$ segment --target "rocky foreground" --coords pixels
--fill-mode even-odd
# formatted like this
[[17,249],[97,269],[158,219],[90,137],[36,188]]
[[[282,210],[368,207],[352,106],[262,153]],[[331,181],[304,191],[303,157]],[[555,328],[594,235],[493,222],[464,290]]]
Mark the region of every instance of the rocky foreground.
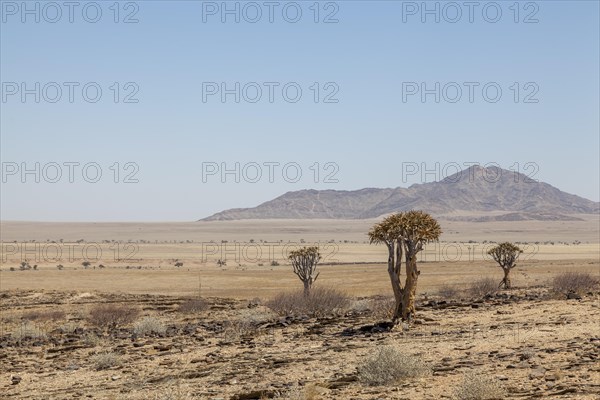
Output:
[[[109,399],[269,399],[429,399],[460,398],[460,389],[471,376],[482,377],[498,383],[507,398],[597,399],[600,395],[600,297],[596,294],[554,298],[543,288],[513,290],[480,299],[443,301],[439,298],[421,296],[415,325],[390,328],[382,322],[381,301],[357,298],[342,315],[313,318],[305,316],[283,317],[276,315],[257,300],[204,299],[205,307],[181,309],[186,299],[163,296],[66,292],[36,292],[14,291],[1,293],[0,392],[3,399],[61,399],[86,398]],[[386,344],[393,344],[403,352],[416,357],[428,366],[429,373],[419,377],[403,379],[393,384],[374,386],[362,380],[357,370],[370,355]],[[90,319],[89,310],[99,303],[120,304],[134,307],[141,312],[136,322],[110,326],[98,326]]]

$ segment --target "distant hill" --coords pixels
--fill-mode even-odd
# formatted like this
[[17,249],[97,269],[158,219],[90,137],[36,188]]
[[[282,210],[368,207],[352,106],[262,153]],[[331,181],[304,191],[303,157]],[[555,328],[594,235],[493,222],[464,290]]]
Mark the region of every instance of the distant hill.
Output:
[[[477,221],[556,220],[574,220],[579,219],[572,214],[592,214],[600,212],[600,204],[562,191],[546,183],[534,181],[522,174],[494,167],[472,166],[441,181],[414,185],[407,188],[381,189],[369,188],[352,191],[324,190],[303,190],[290,192],[252,208],[241,208],[226,210],[203,219],[204,221],[254,219],[363,219],[374,218],[394,212],[418,209],[437,215],[446,215],[449,219]],[[494,213],[494,215],[473,217],[460,215],[462,213]]]

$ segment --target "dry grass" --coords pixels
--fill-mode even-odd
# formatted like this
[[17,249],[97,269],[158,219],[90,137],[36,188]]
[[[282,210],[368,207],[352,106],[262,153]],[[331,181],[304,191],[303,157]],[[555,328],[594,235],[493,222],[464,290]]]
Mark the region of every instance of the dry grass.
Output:
[[497,400],[504,399],[506,394],[499,382],[491,378],[479,375],[469,374],[464,377],[462,382],[459,387],[455,390],[454,397],[457,400]]
[[56,321],[65,320],[66,316],[65,312],[61,310],[54,310],[52,311],[31,311],[23,314],[22,319],[30,321],[38,321],[42,322],[49,321]]
[[457,286],[448,284],[443,284],[442,286],[438,288],[437,293],[438,296],[443,300],[455,300],[459,298],[461,292]]
[[394,345],[387,345],[378,348],[373,356],[369,356],[358,366],[358,372],[359,380],[364,384],[371,386],[389,385],[397,383],[402,380],[408,378],[415,378],[425,376],[431,372],[431,368],[418,357],[410,355],[404,353]]
[[103,370],[111,368],[120,365],[121,361],[120,356],[110,351],[106,351],[95,354],[90,357],[90,361],[96,370]]
[[139,314],[139,309],[125,305],[109,304],[104,305],[97,305],[90,309],[88,317],[88,322],[94,325],[105,328],[106,327],[112,327],[124,325],[131,323],[136,319]]
[[209,309],[210,305],[205,300],[200,298],[194,299],[188,299],[181,303],[178,307],[178,311],[184,313],[200,313],[205,311]]
[[291,400],[317,400],[322,399],[325,391],[325,389],[314,384],[308,384],[302,388],[298,387],[294,388],[287,393],[285,397],[279,397],[280,399]]
[[155,317],[145,317],[135,323],[133,329],[135,335],[142,336],[152,334],[152,333],[161,335],[165,334],[167,329],[165,324],[159,319]]
[[26,321],[14,329],[11,335],[14,339],[20,342],[25,339],[43,340],[47,336],[44,330],[40,326],[29,321]]
[[323,317],[329,315],[338,315],[344,312],[349,305],[349,300],[347,296],[341,292],[332,288],[315,287],[311,291],[309,296],[305,296],[302,290],[280,293],[267,303],[268,307],[278,314],[283,316],[294,315],[306,315],[314,317]]
[[469,294],[474,297],[483,297],[489,294],[494,294],[498,292],[498,283],[495,279],[489,278],[481,278],[474,281],[470,283],[468,290]]
[[392,318],[394,312],[395,306],[395,300],[393,296],[379,296],[371,299],[371,306],[372,314],[375,319],[382,320],[388,320]]
[[564,272],[555,276],[552,281],[552,287],[555,292],[566,294],[570,292],[574,292],[578,294],[582,294],[593,291],[597,288],[600,282],[599,279],[588,273],[580,272]]

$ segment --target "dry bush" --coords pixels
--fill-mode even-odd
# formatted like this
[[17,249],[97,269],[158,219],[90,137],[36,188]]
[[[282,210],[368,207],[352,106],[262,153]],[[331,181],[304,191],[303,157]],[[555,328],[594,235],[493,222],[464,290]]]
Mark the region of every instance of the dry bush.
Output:
[[89,312],[88,321],[92,324],[101,327],[113,327],[130,323],[134,321],[139,314],[139,309],[125,305],[105,304],[95,305]]
[[473,374],[469,374],[464,377],[462,382],[459,387],[455,390],[454,399],[459,400],[497,400],[504,399],[506,394],[501,385],[495,380],[488,377]]
[[12,332],[11,336],[16,340],[20,342],[25,339],[43,340],[47,336],[45,332],[42,328],[35,324],[29,321],[26,321],[15,328]]
[[69,334],[74,333],[78,328],[82,327],[76,322],[71,321],[67,321],[59,326],[59,328],[62,332],[63,333]]
[[316,287],[312,288],[309,295],[305,296],[302,290],[297,291],[280,293],[267,303],[267,306],[277,314],[286,316],[291,315],[308,315],[314,317],[322,317],[328,315],[337,315],[344,312],[349,305],[349,300],[347,296],[341,292],[331,288]]
[[311,383],[310,383],[302,387],[295,387],[288,392],[285,397],[278,397],[279,399],[292,400],[317,400],[322,399],[324,394],[327,391],[321,387]]
[[100,345],[104,342],[103,339],[98,336],[94,333],[90,332],[88,332],[82,338],[85,345],[91,347],[96,347]]
[[121,361],[120,356],[114,353],[109,351],[99,353],[95,354],[90,357],[90,360],[96,370],[101,370],[108,369],[115,366],[119,365]]
[[552,281],[552,287],[554,292],[566,294],[570,292],[574,292],[580,294],[582,294],[593,291],[600,284],[599,280],[588,273],[580,272],[563,272],[555,276]]
[[147,335],[153,333],[163,335],[161,334],[165,334],[167,329],[165,325],[160,319],[153,317],[145,317],[135,323],[133,330],[136,335],[141,336]]
[[276,316],[273,312],[267,309],[262,310],[254,308],[255,309],[243,309],[239,311],[238,315],[225,322],[223,334],[225,340],[238,340],[243,337],[253,336],[257,336],[260,330],[260,326],[274,320]]
[[442,284],[437,291],[437,295],[442,299],[447,300],[453,300],[457,299],[460,295],[460,290],[454,285],[446,284]]
[[189,389],[182,387],[178,380],[175,384],[171,384],[168,386],[158,390],[154,392],[151,398],[153,400],[191,400],[193,397]]
[[371,386],[395,384],[404,379],[409,378],[416,378],[428,375],[432,369],[424,362],[419,357],[405,354],[395,346],[391,345],[387,345],[378,348],[374,355],[369,356],[358,366],[358,376],[360,381],[365,384]]
[[371,304],[372,313],[375,318],[379,320],[388,320],[392,318],[394,312],[395,306],[395,298],[392,296],[379,296],[372,299]]
[[498,283],[494,279],[487,277],[489,278],[481,278],[473,282],[469,285],[468,292],[471,296],[476,297],[483,297],[489,294],[494,294],[498,292]]
[[61,310],[55,310],[51,311],[33,311],[23,314],[22,319],[32,321],[36,320],[41,321],[48,321],[53,320],[51,321],[65,320],[66,316],[65,312]]
[[209,308],[209,304],[203,299],[197,298],[195,299],[189,299],[181,303],[178,307],[178,311],[184,313],[200,313],[205,311]]

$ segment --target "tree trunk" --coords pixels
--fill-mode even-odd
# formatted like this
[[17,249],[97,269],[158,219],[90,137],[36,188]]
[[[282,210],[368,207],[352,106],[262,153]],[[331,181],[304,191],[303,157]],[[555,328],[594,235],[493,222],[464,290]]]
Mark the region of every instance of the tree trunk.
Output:
[[392,323],[394,324],[402,317],[403,292],[400,279],[402,247],[399,243],[395,246],[388,246],[389,253],[388,264],[388,272],[393,290],[395,301],[394,311],[392,317]]
[[304,297],[308,297],[310,293],[311,283],[307,280],[305,281],[303,281],[304,287]]
[[504,273],[504,277],[499,286],[502,287],[502,286],[507,289],[510,289],[511,287],[511,283],[509,275],[510,273],[510,268],[503,268]]
[[416,255],[407,258],[406,267],[406,282],[403,295],[402,319],[410,322],[415,312],[415,306],[414,306],[416,294],[417,283],[419,274],[417,270]]

